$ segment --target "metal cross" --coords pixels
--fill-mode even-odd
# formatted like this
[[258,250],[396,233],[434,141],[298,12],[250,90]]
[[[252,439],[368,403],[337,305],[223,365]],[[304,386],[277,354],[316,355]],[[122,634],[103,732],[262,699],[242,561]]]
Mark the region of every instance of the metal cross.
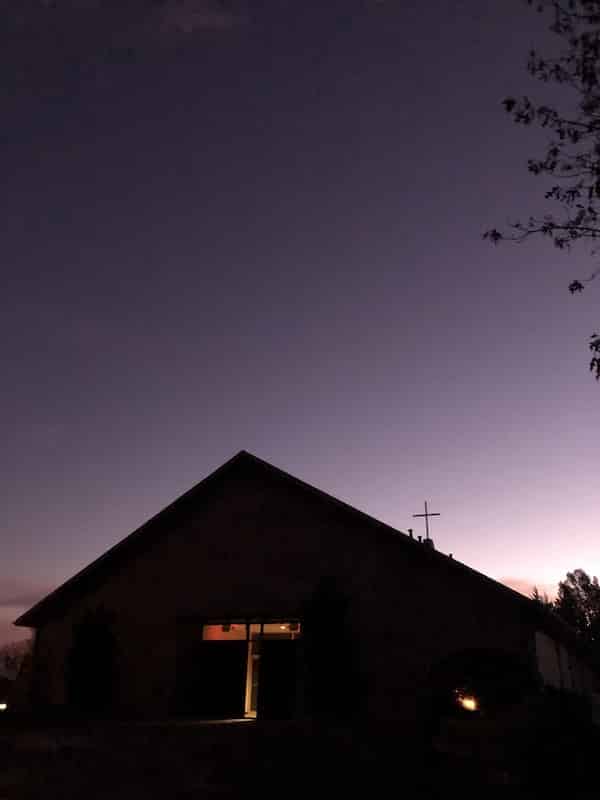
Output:
[[426,526],[426,539],[429,540],[429,524],[428,519],[432,516],[438,516],[441,514],[438,512],[428,512],[428,506],[426,500],[424,504],[425,510],[425,514],[413,514],[413,517],[424,517]]

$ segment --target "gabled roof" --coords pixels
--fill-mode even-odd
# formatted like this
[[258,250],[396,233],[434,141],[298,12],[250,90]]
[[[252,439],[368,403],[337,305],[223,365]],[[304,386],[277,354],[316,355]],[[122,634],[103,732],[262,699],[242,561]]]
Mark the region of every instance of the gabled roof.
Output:
[[144,549],[157,537],[167,534],[171,523],[180,515],[184,515],[204,499],[228,476],[240,468],[250,469],[254,472],[268,475],[292,487],[319,499],[342,514],[349,515],[364,526],[366,534],[393,540],[401,547],[410,548],[412,555],[418,554],[420,558],[437,560],[458,573],[467,574],[494,588],[507,599],[519,604],[524,612],[538,613],[537,604],[510,588],[437,551],[424,545],[410,536],[382,522],[251,454],[242,450],[196,485],[41,600],[16,620],[14,625],[36,628],[82,591],[96,583],[123,558]]

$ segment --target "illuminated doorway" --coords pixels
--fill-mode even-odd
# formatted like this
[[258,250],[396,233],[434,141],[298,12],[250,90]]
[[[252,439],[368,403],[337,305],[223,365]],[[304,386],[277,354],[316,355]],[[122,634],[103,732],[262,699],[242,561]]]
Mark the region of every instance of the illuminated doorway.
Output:
[[[218,663],[218,668],[210,671],[211,678],[224,697],[243,698],[243,712],[245,717],[286,718],[293,716],[296,703],[297,642],[301,634],[300,621],[287,619],[255,622],[239,620],[206,624],[202,628],[203,659],[205,664]],[[243,678],[240,667],[240,656],[244,653],[244,665]]]

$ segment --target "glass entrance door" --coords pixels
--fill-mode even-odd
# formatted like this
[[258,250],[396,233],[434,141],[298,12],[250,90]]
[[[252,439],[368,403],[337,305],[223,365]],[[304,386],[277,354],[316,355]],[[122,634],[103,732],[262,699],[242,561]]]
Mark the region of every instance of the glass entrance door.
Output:
[[[295,644],[291,644],[301,636],[301,626],[298,621],[288,619],[256,622],[235,620],[204,625],[202,632],[203,643],[210,649],[224,642],[246,643],[246,652],[243,685],[239,685],[244,697],[244,716],[251,718],[281,714],[290,715],[296,691]],[[235,693],[238,689],[232,687]]]

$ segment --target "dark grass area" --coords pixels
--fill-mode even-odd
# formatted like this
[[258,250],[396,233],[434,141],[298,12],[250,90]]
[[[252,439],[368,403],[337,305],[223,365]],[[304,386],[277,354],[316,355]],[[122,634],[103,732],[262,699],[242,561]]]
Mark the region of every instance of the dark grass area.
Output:
[[[440,754],[404,736],[398,727],[345,728],[322,725],[262,723],[210,724],[196,722],[53,724],[7,717],[0,720],[0,800],[29,800],[52,797],[70,800],[181,798],[226,797],[298,798],[355,796],[417,798],[477,797],[522,799],[552,796],[547,781],[526,775],[527,781],[518,780],[501,764],[490,762],[480,754]],[[594,796],[583,791],[569,796],[586,798]]]
[[217,795],[235,796],[241,784],[242,773],[248,767],[252,745],[252,733],[243,726],[212,726],[208,727],[154,726],[97,723],[93,725],[50,726],[46,725],[19,726],[18,730],[0,732],[0,797],[10,800],[48,797],[73,798],[129,798],[199,797]]
[[29,800],[34,798],[59,797],[63,800],[107,798],[124,799],[227,797],[299,797],[355,795],[388,796],[390,787],[404,798],[446,797],[451,783],[463,788],[463,796],[476,796],[486,776],[471,766],[426,756],[389,731],[380,736],[349,729],[311,726],[243,723],[235,724],[202,724],[194,723],[53,725],[2,720],[0,727],[0,799],[5,800]]

